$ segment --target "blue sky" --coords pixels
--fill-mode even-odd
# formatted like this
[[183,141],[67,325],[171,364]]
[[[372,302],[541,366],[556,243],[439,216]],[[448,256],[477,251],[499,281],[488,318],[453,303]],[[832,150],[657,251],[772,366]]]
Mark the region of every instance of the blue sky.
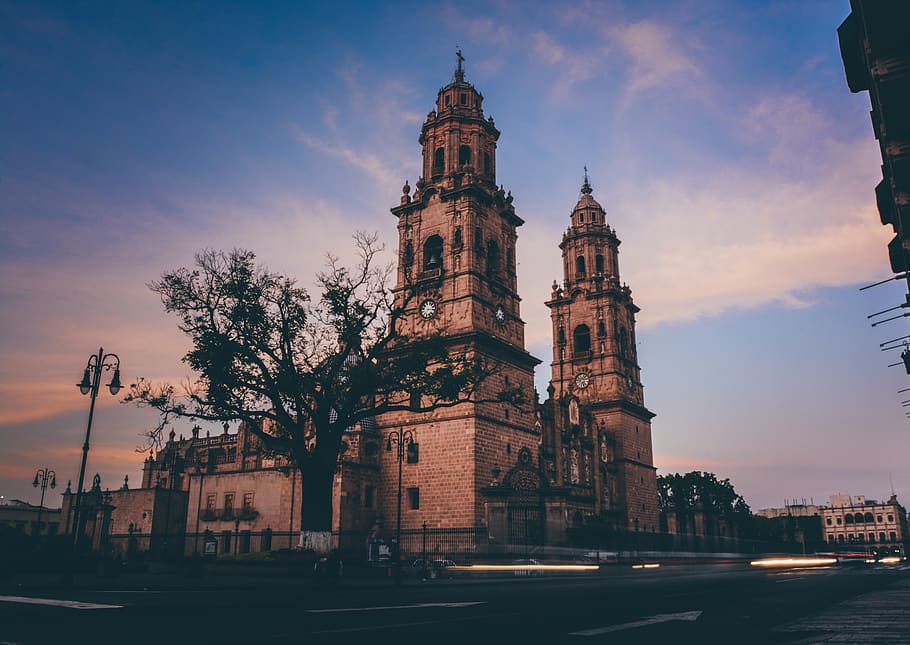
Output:
[[[653,426],[655,462],[662,473],[700,469],[729,478],[754,508],[845,492],[881,498],[890,494],[889,474],[902,501],[910,501],[910,474],[902,458],[909,429],[896,391],[908,385],[895,352],[879,353],[878,343],[907,333],[904,320],[871,329],[865,316],[900,303],[905,295],[897,282],[860,293],[858,287],[887,277],[887,230],[878,223],[873,188],[880,178],[878,149],[870,127],[868,96],[847,91],[835,31],[850,10],[848,1],[789,2],[373,3],[102,3],[0,2],[0,407],[0,496],[38,501],[30,483],[36,467],[54,467],[60,480],[76,479],[88,402],[75,387],[89,354],[102,345],[122,358],[124,378],[182,379],[185,341],[146,284],[168,269],[189,265],[198,249],[246,247],[272,268],[309,283],[329,251],[349,258],[355,230],[378,231],[394,256],[395,220],[389,213],[406,178],[414,186],[420,166],[417,136],[438,89],[451,79],[456,45],[464,50],[467,78],[485,95],[485,109],[501,128],[497,173],[526,223],[519,231],[519,283],[529,351],[543,359],[536,382],[545,391],[551,357],[546,296],[561,270],[558,244],[587,167],[596,195],[621,239],[621,273],[640,307],[638,340],[646,403],[657,414]],[[105,395],[99,398],[88,468],[112,488],[139,475],[138,433],[154,419]]]

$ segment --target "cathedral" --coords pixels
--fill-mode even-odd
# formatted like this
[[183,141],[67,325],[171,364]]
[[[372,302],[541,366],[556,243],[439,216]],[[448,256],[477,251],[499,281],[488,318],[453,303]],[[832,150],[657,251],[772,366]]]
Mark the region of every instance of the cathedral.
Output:
[[[524,410],[498,403],[467,403],[422,414],[394,413],[376,419],[377,438],[401,427],[410,431],[414,447],[402,469],[403,529],[483,527],[491,543],[566,544],[572,530],[592,524],[613,532],[658,531],[658,497],[651,439],[651,413],[644,405],[635,340],[635,307],[629,287],[619,282],[618,239],[586,176],[561,241],[563,274],[545,305],[550,309],[554,342],[548,398],[540,404],[534,391],[534,367],[541,362],[526,351],[516,272],[517,230],[525,223],[515,210],[512,195],[496,182],[496,150],[500,132],[483,110],[483,96],[466,80],[460,53],[453,80],[441,89],[420,131],[421,175],[412,190],[406,181],[400,203],[390,210],[397,220],[399,247],[396,295],[416,286],[418,297],[410,301],[405,334],[445,333],[454,351],[465,351],[499,367],[496,377],[484,385],[492,392],[519,386],[533,403]],[[395,518],[397,498],[397,455],[361,436],[361,450],[350,453],[339,476],[336,521],[341,526],[364,528],[378,517]],[[363,501],[375,497],[376,509],[366,515]],[[370,454],[375,455],[375,469],[365,470]]]
[[[644,404],[635,340],[635,307],[630,288],[620,281],[618,255],[620,240],[594,195],[587,173],[561,239],[553,243],[561,251],[563,275],[553,283],[548,302],[553,336],[550,383],[542,403],[534,389],[534,369],[542,362],[526,351],[516,271],[517,230],[525,223],[514,208],[512,195],[497,183],[496,150],[500,132],[483,108],[483,96],[466,80],[460,51],[453,80],[442,88],[420,131],[421,175],[412,188],[406,181],[399,203],[391,208],[399,235],[395,297],[407,308],[402,331],[410,335],[443,333],[453,352],[466,352],[497,368],[475,401],[429,412],[389,412],[348,430],[333,490],[334,526],[341,547],[362,545],[365,535],[388,541],[396,526],[400,494],[403,550],[414,553],[415,538],[461,534],[460,550],[479,552],[519,545],[582,545],[585,534],[604,544],[604,536],[658,532],[658,496],[651,438],[651,413]],[[184,553],[198,552],[202,541],[218,555],[295,547],[301,495],[301,475],[292,462],[266,453],[254,435],[242,424],[237,433],[214,436],[171,437],[159,454],[145,461],[141,490],[166,488],[186,492],[167,504],[183,503]],[[125,485],[112,496],[111,534],[156,536],[154,501],[126,503],[138,496]],[[494,401],[497,393],[514,387],[526,393],[523,408]],[[388,437],[397,431],[408,438],[400,460]]]

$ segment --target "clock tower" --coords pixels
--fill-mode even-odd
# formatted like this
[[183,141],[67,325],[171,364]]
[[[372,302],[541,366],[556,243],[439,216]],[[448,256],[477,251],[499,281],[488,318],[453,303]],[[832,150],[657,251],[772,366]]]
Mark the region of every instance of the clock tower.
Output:
[[[483,110],[483,97],[466,79],[460,50],[454,77],[438,93],[435,106],[421,127],[422,172],[413,189],[406,181],[399,204],[390,211],[398,219],[399,249],[395,297],[406,308],[400,331],[407,335],[444,334],[452,352],[465,352],[497,367],[495,375],[485,381],[479,399],[492,399],[500,391],[518,387],[529,395],[526,410],[501,403],[465,403],[427,413],[389,413],[378,420],[382,429],[402,427],[411,431],[419,448],[402,468],[402,487],[408,492],[402,504],[402,527],[414,530],[426,522],[429,528],[483,527],[486,513],[482,491],[498,473],[514,467],[520,451],[535,451],[540,433],[534,428],[533,396],[533,367],[540,362],[526,351],[516,277],[517,228],[523,224],[514,207],[512,195],[496,184],[496,150],[500,132]],[[385,519],[395,517],[398,467],[393,454],[383,452],[379,505]]]
[[605,497],[599,508],[611,508],[617,528],[629,531],[658,531],[656,470],[653,461],[650,420],[655,416],[644,405],[635,340],[635,315],[639,310],[633,301],[630,288],[620,282],[618,256],[620,241],[607,221],[604,209],[592,196],[592,189],[586,171],[580,198],[571,213],[569,226],[562,238],[563,281],[561,285],[554,281],[550,300],[545,304],[550,308],[554,341],[551,383],[551,391],[558,400],[575,399],[592,414],[596,434],[596,445],[605,447],[597,462],[610,465],[603,471],[598,487]]

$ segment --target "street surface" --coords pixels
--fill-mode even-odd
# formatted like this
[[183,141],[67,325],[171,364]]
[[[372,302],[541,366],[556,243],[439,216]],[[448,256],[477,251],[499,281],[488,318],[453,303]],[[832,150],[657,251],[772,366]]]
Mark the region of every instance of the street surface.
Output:
[[390,579],[347,579],[336,586],[317,586],[314,582],[277,575],[257,578],[222,575],[191,579],[177,575],[125,574],[110,580],[86,576],[67,589],[50,578],[0,578],[0,643],[434,643],[695,643],[910,643],[910,563],[895,565],[838,566],[791,570],[755,570],[746,565],[687,565],[635,570],[624,566],[584,575],[438,580],[407,580],[397,588]]

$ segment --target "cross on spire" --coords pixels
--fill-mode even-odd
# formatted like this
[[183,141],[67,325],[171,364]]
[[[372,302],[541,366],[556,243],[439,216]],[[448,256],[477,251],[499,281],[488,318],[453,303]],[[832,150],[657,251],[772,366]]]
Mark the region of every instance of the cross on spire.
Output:
[[455,73],[455,80],[460,82],[464,82],[464,73],[463,66],[464,58],[461,51],[460,47],[456,46],[458,48],[456,49],[457,67]]
[[581,191],[584,194],[589,194],[593,192],[589,182],[586,164],[584,167],[584,178],[583,185]]

